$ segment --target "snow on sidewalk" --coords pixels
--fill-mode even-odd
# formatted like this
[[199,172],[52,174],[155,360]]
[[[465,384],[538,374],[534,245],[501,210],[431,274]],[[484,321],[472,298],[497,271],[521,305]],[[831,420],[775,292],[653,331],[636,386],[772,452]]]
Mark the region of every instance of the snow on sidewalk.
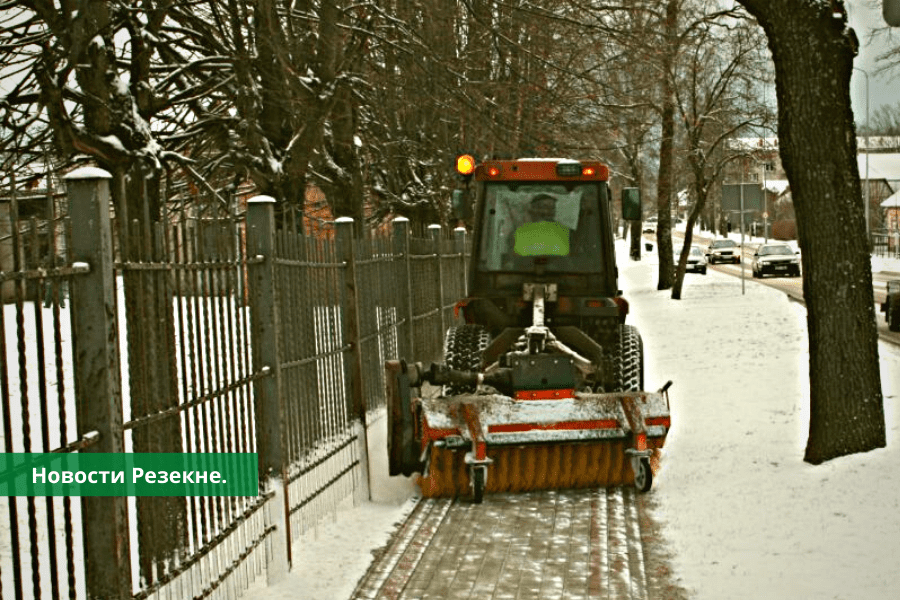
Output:
[[673,571],[695,599],[895,599],[900,578],[900,487],[897,396],[900,385],[900,352],[896,347],[880,344],[882,376],[888,432],[888,448],[812,466],[802,463],[808,423],[808,345],[805,308],[765,285],[748,285],[742,296],[740,280],[711,270],[707,276],[687,275],[682,301],[671,302],[668,291],[655,291],[656,257],[647,255],[642,262],[620,262],[620,285],[631,302],[633,322],[641,329],[647,361],[646,381],[649,388],[673,378],[672,397],[673,428],[668,438],[666,461],[655,490],[661,528],[674,556]]
[[[681,301],[670,300],[668,291],[656,291],[657,264],[655,254],[645,254],[642,261],[629,261],[626,247],[618,248],[621,287],[631,306],[630,322],[638,327],[644,340],[647,388],[654,389],[671,379],[673,427],[667,442],[664,467],[653,487],[662,533],[673,555],[673,573],[696,600],[787,599],[896,599],[900,580],[900,411],[896,408],[900,380],[900,348],[879,345],[888,435],[888,448],[843,458],[815,467],[802,463],[808,419],[808,344],[804,308],[767,286],[748,284],[742,296],[740,280],[711,270],[707,276],[687,274]],[[294,545],[294,567],[285,582],[275,586],[254,585],[245,596],[267,600],[347,600],[371,561],[372,551],[386,544],[395,525],[408,513],[415,490],[408,479],[386,477],[384,418],[372,426],[370,445],[374,449],[373,491],[376,501],[345,510]]]

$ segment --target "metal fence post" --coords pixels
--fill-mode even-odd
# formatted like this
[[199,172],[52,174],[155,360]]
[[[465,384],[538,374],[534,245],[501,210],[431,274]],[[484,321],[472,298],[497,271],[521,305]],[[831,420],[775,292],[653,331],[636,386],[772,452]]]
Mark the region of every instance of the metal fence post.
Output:
[[465,227],[458,227],[454,229],[454,234],[456,253],[460,255],[461,265],[460,272],[462,275],[462,284],[461,288],[463,292],[463,297],[468,297],[468,257],[466,256],[467,234]]
[[283,424],[284,416],[280,370],[279,317],[275,278],[275,224],[274,217],[275,199],[268,196],[257,196],[247,201],[247,254],[250,261],[248,279],[251,325],[251,341],[253,368],[254,373],[264,373],[263,377],[257,378],[254,383],[256,435],[261,493],[275,495],[269,502],[269,518],[275,529],[267,546],[267,580],[270,585],[283,579],[290,568],[291,554],[288,512],[289,506],[286,472],[286,451]]
[[364,494],[367,500],[371,500],[371,489],[370,485],[367,434],[367,403],[364,396],[363,379],[363,361],[361,350],[359,291],[355,260],[354,243],[354,220],[349,217],[339,217],[335,222],[339,256],[346,266],[342,295],[344,334],[344,340],[351,347],[346,362],[348,395],[351,400],[351,414],[356,420],[357,432],[360,442],[360,465],[363,470],[362,480],[365,487]]
[[[405,355],[408,360],[415,360],[414,328],[413,317],[414,312],[412,292],[412,281],[409,233],[409,220],[404,217],[398,217],[393,220],[393,253],[395,261],[402,260],[402,266],[397,270],[399,279],[396,290],[402,298],[399,312],[407,323],[407,351]],[[402,349],[400,349],[400,356],[404,356]]]
[[[81,450],[87,453],[123,453],[124,441],[113,249],[110,221],[109,173],[98,168],[81,168],[66,176],[72,234],[70,247],[73,264],[86,263],[91,271],[71,278],[71,320],[74,363],[74,385],[77,409],[77,431],[80,439],[90,432],[99,433],[99,442]],[[131,557],[126,497],[81,497],[85,554],[85,581],[87,598],[131,599]]]
[[438,324],[439,328],[438,337],[439,343],[443,341],[444,334],[447,328],[445,320],[444,309],[443,255],[442,240],[442,229],[440,224],[431,224],[428,228],[434,249],[436,263],[437,293],[439,316]]

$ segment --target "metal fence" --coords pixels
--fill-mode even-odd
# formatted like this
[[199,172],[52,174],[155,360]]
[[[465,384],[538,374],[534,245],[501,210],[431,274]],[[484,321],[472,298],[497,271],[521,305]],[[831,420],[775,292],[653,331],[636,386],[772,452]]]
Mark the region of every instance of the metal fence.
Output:
[[259,455],[260,489],[257,497],[7,498],[0,524],[0,598],[60,598],[237,597],[261,572],[274,582],[291,566],[291,542],[343,502],[365,498],[368,492],[367,421],[384,405],[383,361],[401,356],[424,360],[439,357],[444,332],[465,289],[465,236],[460,230],[452,238],[433,228],[428,239],[412,238],[407,220],[397,219],[390,230],[355,240],[351,220],[338,219],[331,236],[312,237],[276,228],[272,199],[258,198],[198,218],[181,209],[150,226],[110,219],[108,178],[92,169],[67,178],[69,216],[17,221],[13,205],[0,246],[4,254],[0,283],[8,293],[0,314],[0,383],[4,452],[253,452]]
[[873,251],[873,255],[888,258],[900,258],[900,231],[882,230],[876,230],[871,232],[870,236]]

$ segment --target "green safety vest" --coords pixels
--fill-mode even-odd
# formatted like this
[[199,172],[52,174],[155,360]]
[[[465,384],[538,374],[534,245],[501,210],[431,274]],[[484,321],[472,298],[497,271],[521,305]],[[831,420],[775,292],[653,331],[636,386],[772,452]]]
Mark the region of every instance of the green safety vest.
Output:
[[554,221],[542,221],[523,224],[515,230],[515,244],[514,249],[515,253],[521,256],[545,256],[569,256],[569,229]]

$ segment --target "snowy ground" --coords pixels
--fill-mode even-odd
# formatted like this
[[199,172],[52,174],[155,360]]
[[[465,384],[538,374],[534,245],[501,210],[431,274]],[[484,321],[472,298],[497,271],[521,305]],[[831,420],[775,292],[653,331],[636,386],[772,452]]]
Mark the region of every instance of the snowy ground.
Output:
[[[656,261],[647,256],[640,264],[622,264],[622,286],[631,302],[633,321],[641,328],[647,355],[647,383],[673,378],[672,399],[673,428],[668,438],[666,466],[657,481],[658,516],[674,556],[673,570],[695,599],[815,598],[866,599],[896,598],[900,581],[900,469],[900,413],[896,399],[900,388],[900,348],[883,344],[879,347],[888,434],[888,448],[813,467],[802,462],[808,419],[808,349],[805,309],[769,287],[748,284],[742,297],[740,280],[710,270],[708,276],[687,275],[682,302],[671,302],[666,292],[655,291]],[[880,261],[879,268],[897,269],[886,261]]]
[[[879,347],[888,434],[888,448],[812,466],[802,463],[808,417],[808,357],[805,309],[778,292],[748,279],[745,295],[739,279],[710,270],[707,276],[687,274],[681,302],[655,289],[658,264],[654,252],[635,263],[619,248],[620,284],[631,304],[630,322],[639,327],[645,344],[647,388],[655,388],[671,378],[673,427],[667,441],[665,464],[654,486],[658,518],[673,556],[673,573],[694,600],[784,599],[897,599],[900,580],[900,517],[900,348],[883,344]],[[374,501],[348,509],[295,544],[293,570],[283,583],[267,588],[256,584],[246,596],[268,600],[347,600],[371,561],[371,550],[385,545],[393,528],[411,510],[412,484],[403,478],[387,478],[383,418],[372,427]],[[873,269],[900,272],[897,261],[876,260]]]

